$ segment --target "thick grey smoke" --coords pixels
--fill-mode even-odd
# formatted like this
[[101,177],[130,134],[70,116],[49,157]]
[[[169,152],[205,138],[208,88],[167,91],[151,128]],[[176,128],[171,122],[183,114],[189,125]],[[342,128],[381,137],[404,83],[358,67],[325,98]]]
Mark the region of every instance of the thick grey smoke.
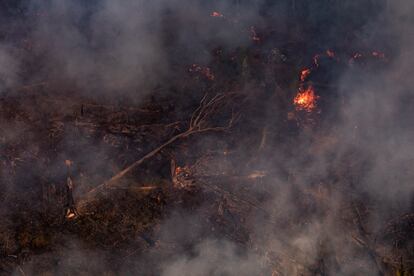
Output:
[[[231,18],[222,24],[211,24],[214,19],[209,16],[213,11],[212,6],[198,1],[168,1],[162,0],[150,1],[124,1],[120,3],[112,1],[98,1],[92,2],[55,0],[53,1],[29,1],[28,16],[31,24],[29,34],[32,45],[30,55],[34,55],[41,60],[41,67],[34,70],[32,78],[36,77],[51,82],[62,82],[66,85],[71,85],[90,95],[101,95],[113,97],[125,96],[136,101],[155,87],[163,86],[163,83],[186,71],[181,65],[197,62],[207,64],[210,60],[210,46],[216,44],[225,47],[238,47],[249,44],[249,24],[257,19],[257,4],[236,6],[224,3],[214,6]],[[17,69],[14,63],[8,66],[8,83],[11,84],[11,78]]]
[[[276,174],[271,189],[273,200],[266,204],[265,210],[271,216],[260,220],[261,209],[252,220],[255,227],[252,237],[265,251],[280,255],[286,254],[292,257],[292,263],[286,265],[285,275],[297,275],[298,271],[292,268],[302,267],[294,262],[302,264],[305,271],[311,270],[320,256],[330,252],[331,260],[323,260],[327,275],[351,275],[358,274],[373,275],[383,269],[363,246],[358,246],[354,239],[358,234],[358,226],[355,222],[355,207],[358,201],[363,200],[368,209],[363,227],[371,236],[372,240],[379,238],[384,228],[391,220],[411,210],[414,189],[412,183],[414,176],[411,167],[414,157],[414,129],[412,123],[414,116],[412,70],[414,63],[412,48],[413,42],[413,4],[409,1],[390,1],[377,19],[364,25],[360,43],[372,51],[390,50],[387,63],[380,62],[371,67],[352,66],[341,75],[337,84],[339,93],[342,97],[337,111],[339,115],[324,128],[313,132],[311,137],[305,133],[296,141],[298,150],[296,154],[286,156],[276,149],[275,153],[278,166],[286,166],[286,170],[291,171],[293,181],[288,181],[276,172],[281,168],[274,168]],[[190,262],[185,257],[181,262],[177,262],[167,272],[182,267],[181,274],[200,261]],[[198,269],[208,271],[202,262]],[[337,93],[334,87],[330,93]]]
[[[348,269],[359,267],[361,273],[366,268],[370,269],[369,275],[376,273],[375,263],[365,254],[358,253],[359,248],[352,243],[353,231],[358,231],[356,225],[351,232],[341,230],[341,221],[347,212],[346,208],[355,208],[347,205],[362,199],[369,209],[365,227],[375,240],[390,220],[412,210],[413,186],[413,174],[410,168],[413,158],[414,141],[412,119],[414,114],[413,103],[413,84],[410,69],[414,64],[412,52],[413,4],[408,1],[389,1],[386,9],[374,22],[370,22],[364,27],[367,34],[364,39],[367,47],[373,50],[383,50],[392,39],[392,44],[388,63],[378,63],[368,68],[351,68],[342,75],[338,84],[342,102],[339,106],[339,118],[328,123],[329,127],[316,132],[310,141],[301,141],[298,146],[302,152],[293,168],[299,188],[304,191],[320,182],[322,189],[319,194],[310,196],[320,197],[321,204],[316,207],[314,215],[318,212],[323,212],[312,217],[295,232],[291,227],[283,239],[308,256],[318,257],[317,249],[327,242],[339,264],[326,264],[333,275],[351,275],[357,271]],[[289,188],[278,186],[275,196],[276,205],[270,205],[268,210],[281,210],[274,215],[276,220],[289,216],[297,217],[305,208],[290,198]],[[305,155],[313,161],[303,166],[302,159]],[[325,196],[323,188],[331,189]],[[279,233],[274,238],[280,239]],[[290,204],[286,202],[286,195]]]
[[[175,216],[159,223],[164,231],[157,236],[164,244],[191,242],[191,254],[181,248],[165,258],[160,259],[161,275],[260,275],[282,266],[281,275],[301,275],[309,272],[332,275],[374,275],[379,269],[375,259],[354,241],[360,233],[355,221],[358,203],[362,201],[368,206],[364,219],[365,230],[375,239],[391,219],[412,210],[414,143],[414,106],[412,69],[414,64],[412,31],[414,27],[412,19],[414,4],[407,0],[388,1],[377,17],[360,28],[358,44],[372,51],[386,51],[388,61],[379,63],[377,67],[349,66],[332,85],[332,92],[340,95],[334,119],[313,130],[304,130],[285,145],[280,143],[257,162],[267,171],[267,177],[253,193],[267,189],[267,200],[252,208],[248,223],[251,227],[248,245],[241,249],[230,240],[203,237],[202,228],[212,226],[202,219],[204,206],[189,215]],[[46,4],[42,1],[32,1],[29,10],[46,14],[34,17],[30,35],[34,43],[32,52],[43,59],[43,66],[36,74],[38,78],[70,84],[87,94],[113,97],[124,96],[139,102],[153,88],[179,76],[179,65],[195,62],[207,64],[211,60],[210,45],[220,45],[230,49],[251,45],[248,32],[250,25],[262,26],[264,13],[273,14],[278,29],[286,27],[288,18],[286,11],[296,2],[295,9],[299,10],[301,1],[281,1],[266,12],[260,9],[264,1],[218,3],[210,5],[196,1],[125,1],[119,2],[107,0],[90,5],[75,1],[53,0]],[[0,90],[18,84],[19,60],[8,46],[0,48]],[[225,15],[219,27],[211,23],[209,14],[216,9]],[[81,249],[72,251],[70,262],[80,262],[90,256]],[[250,161],[249,157],[239,156],[235,162],[244,164]],[[314,271],[320,262],[324,262],[325,272]],[[316,19],[320,15],[316,8],[310,10]],[[272,124],[274,113],[266,121]],[[328,1],[320,1],[321,5],[329,5]],[[198,223],[196,227],[189,227],[194,221]],[[60,269],[67,270],[65,261]],[[243,175],[251,173],[248,167]],[[287,152],[288,146],[295,149]],[[322,260],[327,254],[331,258]]]
[[244,252],[238,254],[234,245],[226,241],[216,241],[206,240],[196,246],[194,255],[189,257],[181,257],[176,260],[166,264],[161,275],[169,276],[188,275],[259,275],[266,272],[261,265],[265,262],[259,256]]
[[[369,167],[361,185],[371,193],[390,203],[395,202],[409,204],[411,199],[413,190],[410,184],[412,174],[407,166],[413,158],[413,128],[411,122],[413,114],[413,108],[412,104],[414,84],[411,77],[410,69],[414,63],[411,46],[413,42],[411,31],[413,24],[411,17],[413,5],[408,1],[398,1],[388,3],[388,8],[382,16],[382,22],[372,25],[383,29],[381,37],[371,38],[375,42],[379,39],[392,39],[393,48],[394,52],[385,68],[375,68],[369,73],[353,71],[343,77],[339,85],[343,95],[348,95],[349,99],[344,108],[339,132],[343,139],[345,146],[355,146],[369,156]],[[380,47],[383,45],[371,43],[371,47]]]
[[168,69],[168,62],[162,48],[160,20],[153,20],[161,16],[161,5],[152,2],[138,1],[125,1],[121,4],[111,1],[102,1],[98,4],[89,7],[86,3],[78,1],[51,1],[46,4],[42,1],[33,1],[34,10],[41,12],[45,14],[35,19],[35,25],[33,31],[33,39],[37,44],[34,49],[45,58],[45,71],[49,78],[64,80],[84,90],[106,92],[110,91],[116,95],[126,90],[138,97],[142,93],[135,90],[147,89],[159,81]]
[[12,87],[18,83],[19,79],[19,59],[15,55],[17,54],[13,52],[13,48],[8,45],[0,45],[0,91],[3,91],[8,88]]

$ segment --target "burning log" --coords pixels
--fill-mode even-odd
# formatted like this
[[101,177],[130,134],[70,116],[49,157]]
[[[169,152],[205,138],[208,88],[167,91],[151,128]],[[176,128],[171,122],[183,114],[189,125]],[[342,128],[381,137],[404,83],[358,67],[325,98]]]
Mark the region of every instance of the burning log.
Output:
[[309,68],[307,68],[303,70],[302,69],[300,78],[301,82],[302,82],[306,81],[310,74],[311,74],[311,69]]
[[295,106],[298,111],[302,111],[311,112],[316,108],[318,96],[316,95],[314,90],[312,86],[310,86],[305,89],[301,88],[298,93],[295,97],[293,101]]
[[73,192],[74,184],[71,175],[71,167],[73,163],[71,160],[65,160],[65,163],[67,167],[67,171],[66,192],[66,198],[65,211],[65,215],[66,219],[70,220],[75,218],[77,215],[77,213],[73,196]]
[[174,187],[180,189],[185,188],[190,188],[194,186],[194,179],[191,175],[191,171],[189,167],[187,166],[181,167],[177,166],[176,162],[173,158],[171,161],[171,174],[172,180]]

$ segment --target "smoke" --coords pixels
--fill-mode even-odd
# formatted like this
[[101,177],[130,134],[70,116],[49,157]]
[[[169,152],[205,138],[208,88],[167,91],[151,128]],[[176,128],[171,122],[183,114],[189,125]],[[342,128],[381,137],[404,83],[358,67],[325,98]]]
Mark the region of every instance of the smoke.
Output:
[[[283,273],[290,275],[300,273],[297,269],[311,273],[326,273],[330,275],[352,275],[356,273],[371,275],[388,272],[373,253],[390,255],[394,248],[381,242],[387,227],[394,219],[412,211],[413,188],[411,184],[413,176],[410,166],[413,159],[413,128],[411,123],[413,116],[413,103],[411,70],[413,66],[412,51],[412,4],[405,1],[387,3],[379,15],[362,26],[357,42],[358,46],[369,51],[388,51],[387,62],[349,66],[332,84],[332,88],[324,92],[338,95],[330,104],[335,110],[322,110],[329,119],[323,123],[323,127],[308,132],[304,130],[299,137],[293,138],[295,146],[286,153],[276,148],[271,150],[276,157],[262,161],[271,172],[273,179],[268,181],[267,192],[271,195],[264,208],[253,211],[250,225],[254,225],[250,238],[253,244],[259,245],[264,252],[274,252],[275,256],[287,254],[291,259],[291,263],[278,263],[286,269]],[[290,176],[288,181],[280,171],[288,171]],[[362,236],[364,242],[360,244],[354,240]],[[396,257],[408,258],[407,251]],[[190,267],[183,267],[180,273],[184,273]],[[388,253],[380,251],[381,246],[385,247]],[[183,265],[179,262],[175,262],[179,268]],[[339,42],[338,37],[329,37]],[[183,258],[182,262],[187,263],[187,259]],[[266,118],[271,123],[273,118]]]
[[4,89],[10,88],[18,83],[19,77],[18,73],[19,67],[19,61],[16,57],[12,47],[7,45],[0,45],[0,91],[4,91]]
[[147,89],[160,80],[168,68],[168,63],[162,49],[161,33],[159,20],[150,20],[161,16],[161,6],[156,3],[140,1],[126,1],[121,5],[112,1],[101,1],[95,5],[85,3],[81,1],[51,1],[46,3],[41,1],[32,1],[33,10],[45,14],[34,19],[35,23],[32,34],[35,45],[35,54],[44,57],[44,73],[52,80],[57,79],[67,81],[85,91],[102,91],[97,95],[103,95],[109,91],[116,97],[126,90],[130,91],[138,99],[140,95],[146,92],[138,92]]
[[[121,4],[110,1],[93,1],[87,3],[83,1],[34,1],[17,3],[15,8],[25,11],[20,15],[23,19],[20,25],[9,23],[13,27],[10,32],[15,35],[23,30],[25,36],[14,47],[26,49],[18,57],[22,62],[20,69],[17,61],[3,48],[1,54],[3,68],[1,73],[4,84],[11,85],[16,84],[13,80],[17,72],[26,73],[26,85],[39,79],[62,86],[72,87],[88,96],[103,96],[111,98],[124,97],[137,102],[156,88],[186,72],[186,67],[195,62],[208,63],[211,59],[211,45],[220,45],[226,48],[238,47],[250,44],[248,28],[256,17],[258,3],[246,5],[236,5],[222,2],[215,6],[197,1],[125,1]],[[210,15],[214,7],[222,10],[230,19],[215,25]],[[242,19],[243,23],[238,22],[238,18]]]
[[[128,0],[121,3],[108,0],[90,2],[55,0],[51,1],[30,1],[25,15],[31,24],[27,33],[32,46],[25,55],[15,46],[0,46],[0,91],[23,85],[20,75],[27,70],[23,65],[33,59],[39,60],[39,66],[31,70],[32,76],[23,78],[29,82],[40,79],[56,83],[58,87],[75,87],[80,94],[90,97],[126,98],[130,101],[139,102],[155,88],[172,85],[186,76],[188,67],[193,63],[210,64],[213,60],[211,49],[219,45],[227,52],[258,46],[251,40],[250,26],[266,30],[269,37],[286,29],[295,33],[282,39],[299,38],[309,49],[297,51],[309,52],[332,47],[344,50],[349,46],[369,51],[384,51],[388,61],[349,65],[325,87],[316,91],[332,99],[315,125],[301,125],[296,134],[291,134],[285,125],[287,108],[273,113],[275,106],[283,106],[273,94],[292,87],[295,81],[269,86],[263,81],[241,80],[248,83],[257,114],[242,122],[254,121],[254,126],[236,133],[234,151],[243,152],[236,156],[214,159],[215,165],[222,168],[232,163],[239,177],[248,176],[254,168],[266,171],[267,177],[246,188],[240,180],[234,192],[247,191],[261,201],[239,200],[249,210],[248,217],[243,219],[231,205],[213,207],[224,209],[220,218],[205,217],[212,205],[208,202],[188,212],[171,215],[156,226],[162,230],[153,237],[162,244],[173,244],[172,249],[150,248],[150,255],[158,259],[157,268],[162,275],[260,275],[274,271],[283,275],[319,274],[338,275],[373,275],[383,269],[371,251],[378,252],[384,229],[392,219],[412,211],[414,143],[412,120],[414,113],[413,83],[411,73],[414,63],[412,44],[413,15],[414,3],[402,0],[378,4],[366,1],[361,6],[331,1],[315,1],[314,5],[301,1],[281,1],[271,4],[266,1],[182,1],[174,0],[138,1]],[[59,260],[66,260],[56,269],[60,273],[83,265],[85,260],[93,260],[94,271],[100,271],[101,253],[76,248],[68,253],[63,250]],[[269,42],[264,38],[263,51],[271,49],[288,61],[269,74],[283,74],[291,67],[301,67],[303,61],[277,37]],[[99,171],[110,151],[101,146],[93,146],[84,141],[85,149],[76,153],[90,171]],[[256,143],[264,129],[280,133],[267,138],[266,152],[255,155]],[[211,229],[220,219],[233,226],[229,232],[213,235]],[[210,141],[197,147],[224,147],[225,142],[214,136]],[[12,140],[20,134],[11,127],[3,139]],[[73,139],[66,134],[62,148],[71,148]],[[225,18],[211,18],[210,13],[217,9]],[[255,61],[246,61],[244,65],[254,73]],[[140,256],[133,261],[145,266],[144,257]],[[355,26],[350,35],[346,23]],[[62,170],[60,165],[49,170]],[[244,231],[250,234],[236,236]],[[248,229],[238,228],[241,223]],[[387,243],[384,248],[392,250]]]
[[184,275],[259,275],[263,273],[271,273],[269,271],[264,270],[261,264],[265,261],[258,256],[252,255],[246,255],[246,252],[241,252],[237,253],[235,246],[227,241],[212,241],[206,240],[199,244],[195,249],[194,255],[186,258],[180,258],[177,260],[166,264],[161,275],[169,276]]
[[[384,11],[383,21],[378,25],[373,24],[377,28],[382,27],[384,32],[371,39],[377,43],[378,36],[385,38],[392,36],[393,52],[390,63],[385,66],[364,73],[360,71],[352,71],[345,75],[340,83],[342,94],[349,95],[348,100],[343,112],[340,134],[344,137],[345,145],[353,145],[370,156],[371,167],[366,178],[362,181],[362,185],[367,187],[368,191],[390,202],[399,202],[408,204],[412,195],[412,190],[409,183],[412,176],[406,166],[412,159],[412,147],[413,129],[409,122],[413,114],[412,105],[412,91],[413,84],[409,76],[409,69],[413,64],[409,26],[413,26],[411,21],[405,18],[412,9],[410,3],[400,2],[388,4],[388,10]],[[383,43],[369,46],[385,47]]]
[[[288,227],[287,234],[273,233],[270,239],[283,240],[306,255],[314,258],[308,264],[316,263],[322,247],[331,252],[328,256],[336,256],[336,263],[325,263],[326,268],[334,275],[351,275],[356,271],[348,270],[352,267],[358,267],[362,270],[368,269],[370,275],[376,274],[378,264],[352,242],[352,238],[358,232],[356,223],[347,227],[351,232],[343,231],[340,226],[346,224],[347,208],[356,209],[353,205],[360,201],[368,207],[363,226],[372,240],[380,240],[385,228],[391,220],[412,211],[413,188],[411,184],[413,177],[412,171],[409,167],[413,159],[413,128],[411,123],[413,116],[413,86],[410,69],[413,65],[412,46],[412,4],[405,1],[391,1],[376,20],[369,22],[363,28],[367,35],[363,38],[364,48],[373,49],[388,50],[390,60],[386,63],[379,62],[369,66],[357,66],[348,68],[335,83],[338,87],[340,105],[331,104],[335,107],[338,117],[327,116],[328,120],[322,129],[314,131],[310,137],[305,133],[297,143],[297,155],[281,157],[279,164],[289,164],[295,178],[294,185],[316,205],[303,206],[304,199],[299,199],[295,202],[292,196],[292,186],[288,187],[279,185],[274,194],[274,204],[268,205],[267,210],[279,209],[272,219],[284,222],[287,216],[293,221],[301,216],[306,217],[299,220],[303,225],[297,230],[292,226]],[[376,251],[379,245],[374,243],[371,247]],[[329,93],[336,93],[335,89],[330,89]],[[315,187],[320,187],[315,196]]]

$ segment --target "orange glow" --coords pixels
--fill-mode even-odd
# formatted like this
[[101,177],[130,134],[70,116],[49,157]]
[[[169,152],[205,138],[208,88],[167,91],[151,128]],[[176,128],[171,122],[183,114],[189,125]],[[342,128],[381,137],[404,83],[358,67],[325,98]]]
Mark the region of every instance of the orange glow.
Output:
[[256,28],[253,26],[250,27],[251,38],[253,41],[258,42],[261,40],[256,31]]
[[335,57],[335,53],[331,50],[328,49],[326,52],[327,56],[331,58],[334,58]]
[[213,73],[212,73],[210,68],[207,67],[202,71],[204,75],[207,79],[211,80],[211,81],[215,79],[215,77]]
[[75,214],[74,210],[70,209],[68,209],[66,213],[66,218],[69,220],[74,219],[76,216],[76,212]]
[[359,53],[355,53],[353,56],[353,59],[357,59],[363,57],[363,55]]
[[308,69],[305,69],[301,71],[300,80],[303,82],[308,78],[311,73],[311,69],[307,68]]
[[224,17],[223,14],[220,13],[216,11],[213,12],[209,15],[212,17]]
[[193,73],[197,73],[200,74],[209,80],[213,81],[215,78],[215,76],[209,67],[205,67],[195,64],[194,64],[189,68],[189,72]]
[[175,174],[177,175],[183,171],[183,169],[181,167],[177,166],[175,170]]
[[73,219],[76,215],[73,213],[69,213],[67,216],[68,219]]
[[373,51],[372,54],[372,56],[380,58],[385,58],[385,54],[381,52],[375,51]]
[[309,86],[309,87],[305,89],[301,88],[296,96],[295,96],[294,101],[294,105],[295,105],[297,110],[301,110],[303,111],[310,112],[314,110],[316,108],[318,96],[316,95],[314,90],[312,86]]

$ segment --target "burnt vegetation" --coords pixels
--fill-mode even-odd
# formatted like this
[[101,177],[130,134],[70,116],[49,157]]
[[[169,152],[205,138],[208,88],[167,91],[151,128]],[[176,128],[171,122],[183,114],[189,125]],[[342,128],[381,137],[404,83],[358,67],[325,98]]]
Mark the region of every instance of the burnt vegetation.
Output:
[[[393,5],[386,1],[315,1],[293,0],[267,1],[200,1],[196,4],[156,1],[152,5],[126,0],[126,9],[137,10],[137,19],[128,18],[129,13],[108,1],[73,1],[71,5],[57,1],[27,1],[0,1],[0,213],[0,274],[6,275],[185,275],[413,275],[413,236],[414,214],[409,186],[413,179],[410,141],[414,109],[409,80],[397,79],[404,91],[392,97],[381,90],[392,89],[389,73],[401,59],[399,40],[383,14]],[[388,108],[392,101],[399,111]]]

